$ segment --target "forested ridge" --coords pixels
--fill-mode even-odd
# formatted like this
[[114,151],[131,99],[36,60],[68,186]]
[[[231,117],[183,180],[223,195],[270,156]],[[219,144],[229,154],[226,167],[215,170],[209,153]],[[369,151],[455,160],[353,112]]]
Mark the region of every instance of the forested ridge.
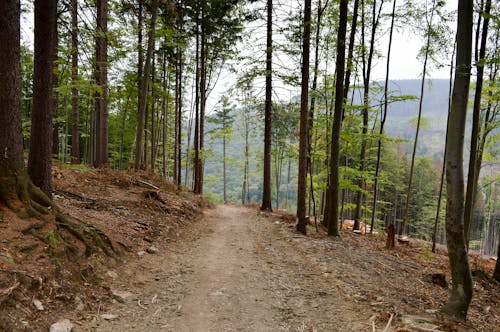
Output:
[[[493,294],[500,280],[499,114],[498,45],[499,26],[498,3],[494,0],[425,1],[345,0],[264,1],[130,0],[17,0],[2,2],[0,25],[0,105],[0,237],[2,241],[0,300],[9,309],[7,318],[0,317],[0,327],[9,330],[21,326],[10,318],[17,301],[26,302],[25,290],[38,288],[49,299],[43,280],[57,279],[66,291],[73,282],[88,296],[99,283],[99,275],[129,252],[156,254],[161,250],[150,244],[170,237],[172,227],[189,230],[207,203],[259,206],[264,217],[291,220],[297,236],[333,241],[359,235],[358,247],[366,254],[366,247],[411,255],[404,246],[422,249],[423,255],[442,261],[441,253],[448,255],[447,268],[435,263],[436,275],[449,293],[438,292],[442,329],[450,319],[465,324],[474,292],[487,290],[485,327],[494,326],[499,314]],[[243,228],[227,210],[252,220],[246,212],[228,209],[219,211],[239,234]],[[403,313],[390,311],[385,332],[395,316],[404,325]],[[197,229],[209,240],[201,243],[211,248],[213,241],[234,241],[210,236]],[[475,325],[481,305],[474,302],[472,319]],[[254,235],[245,249],[260,247]],[[261,223],[258,232],[274,232]],[[142,220],[150,209],[154,220]],[[297,264],[283,256],[291,270]],[[177,239],[193,240],[174,231]],[[482,278],[480,291],[474,278]],[[447,251],[435,253],[441,244]]]

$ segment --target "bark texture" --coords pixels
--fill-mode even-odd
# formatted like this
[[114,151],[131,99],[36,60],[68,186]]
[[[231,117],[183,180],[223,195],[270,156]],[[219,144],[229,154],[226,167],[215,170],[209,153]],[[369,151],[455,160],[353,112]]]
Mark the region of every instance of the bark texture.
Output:
[[263,183],[263,194],[261,210],[266,211],[272,211],[271,198],[271,146],[272,122],[271,118],[272,110],[272,34],[272,14],[273,4],[272,0],[267,0],[267,31],[266,54],[266,66],[265,111],[264,146],[264,160]]
[[327,194],[330,198],[327,208],[327,218],[326,222],[328,226],[328,235],[333,236],[338,236],[339,202],[339,172],[340,150],[340,136],[344,99],[344,91],[345,56],[345,49],[347,24],[348,0],[340,0],[340,16],[338,33],[337,38],[337,53],[336,68],[337,72],[335,92],[335,103],[334,116],[332,128],[332,134],[331,151],[329,183]]
[[442,311],[458,319],[465,320],[473,291],[472,280],[464,236],[464,193],[463,156],[464,136],[469,87],[470,83],[473,15],[472,2],[467,0],[459,0],[458,7],[457,50],[456,68],[450,115],[448,125],[446,157],[447,201],[446,210],[446,237],[451,270],[452,284],[449,299]]
[[0,69],[0,92],[0,104],[2,108],[0,112],[0,184],[0,201],[6,204],[5,199],[16,191],[12,188],[8,188],[7,179],[12,177],[21,172],[24,168],[22,138],[21,103],[20,50],[19,42],[20,38],[20,25],[19,21],[20,9],[20,1],[0,1],[0,11],[3,13],[0,16],[0,50],[1,54]]
[[308,128],[309,124],[308,117],[309,111],[308,107],[309,103],[309,69],[310,47],[311,21],[311,0],[305,0],[304,9],[304,27],[303,40],[302,63],[301,103],[300,116],[300,131],[299,154],[299,167],[297,197],[297,216],[298,222],[296,227],[299,232],[306,234],[306,196],[307,192],[306,187],[307,183],[308,147],[309,143]]
[[52,193],[52,122],[54,103],[53,97],[54,75],[53,75],[56,50],[57,16],[57,0],[37,0],[35,3],[35,40],[34,63],[33,90],[33,106],[31,118],[31,126],[30,149],[28,164],[28,172],[33,183],[41,189],[44,193],[50,197]]
[[[469,245],[470,235],[470,229],[474,214],[475,202],[477,195],[477,184],[481,166],[481,162],[478,163],[480,151],[478,145],[479,141],[481,121],[480,118],[483,81],[487,39],[491,5],[491,0],[487,0],[485,5],[484,12],[479,14],[484,16],[480,48],[476,64],[477,69],[476,84],[473,106],[473,119],[471,137],[471,142],[466,191],[464,224],[466,241],[467,246]],[[477,28],[479,33],[479,26]]]
[[72,128],[71,159],[71,163],[76,164],[80,163],[79,142],[79,132],[78,128],[79,122],[79,105],[78,76],[78,0],[71,0],[71,15],[72,19],[71,42],[72,46],[71,50],[72,66],[71,64],[72,72]]
[[97,167],[105,166],[108,161],[108,110],[107,106],[108,100],[107,63],[107,27],[108,5],[107,0],[97,0],[97,26],[96,49],[96,71],[95,75],[96,83],[100,89],[95,95],[96,104],[95,135],[95,147],[94,166]]

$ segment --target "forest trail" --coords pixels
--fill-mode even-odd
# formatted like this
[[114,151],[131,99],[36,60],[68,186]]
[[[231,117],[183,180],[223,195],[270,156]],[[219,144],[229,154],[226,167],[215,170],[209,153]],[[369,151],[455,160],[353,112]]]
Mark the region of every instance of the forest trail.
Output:
[[312,251],[307,246],[307,238],[290,231],[288,225],[260,216],[256,210],[231,206],[220,206],[206,212],[204,217],[176,241],[169,242],[156,255],[145,255],[124,265],[110,285],[112,290],[130,293],[92,317],[82,325],[75,326],[75,331],[288,331],[371,331],[370,317],[374,314],[368,303],[357,303],[354,288],[339,278],[345,266],[338,266],[336,271],[311,258]]

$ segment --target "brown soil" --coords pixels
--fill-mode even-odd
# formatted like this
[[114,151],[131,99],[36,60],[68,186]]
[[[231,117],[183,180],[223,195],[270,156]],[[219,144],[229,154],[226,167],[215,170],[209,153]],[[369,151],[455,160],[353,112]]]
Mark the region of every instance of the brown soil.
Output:
[[[71,262],[65,255],[54,256],[40,245],[25,251],[12,245],[21,239],[0,242],[0,331],[47,331],[48,326],[61,318],[69,318],[74,325],[73,331],[382,331],[414,331],[430,327],[443,331],[500,331],[500,284],[488,278],[495,262],[475,256],[471,258],[473,270],[487,272],[474,277],[474,296],[466,325],[445,320],[437,311],[447,299],[448,264],[444,248],[440,248],[436,254],[430,252],[428,243],[411,240],[405,245],[396,243],[396,250],[386,250],[384,235],[360,235],[344,229],[339,239],[328,238],[321,226],[318,234],[309,225],[307,237],[294,232],[294,218],[280,213],[261,214],[256,208],[222,206],[199,213],[206,203],[198,197],[177,190],[157,177],[145,174],[129,174],[105,170],[69,170],[62,167],[55,172],[55,203],[67,213],[103,230],[124,251],[118,261],[102,255]],[[418,316],[413,322],[428,321],[412,328],[406,319],[409,314]],[[43,312],[34,308],[33,299],[39,299],[44,306]],[[7,295],[3,293],[16,283],[20,284]]]

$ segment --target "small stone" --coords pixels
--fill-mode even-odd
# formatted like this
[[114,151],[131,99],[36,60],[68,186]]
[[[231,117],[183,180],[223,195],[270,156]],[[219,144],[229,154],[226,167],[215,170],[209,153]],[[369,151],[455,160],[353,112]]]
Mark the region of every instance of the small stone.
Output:
[[102,314],[101,317],[102,319],[107,320],[116,320],[118,317],[118,315],[110,314]]
[[117,279],[118,278],[118,274],[115,272],[110,270],[109,272],[108,270],[106,274],[113,279]]
[[434,314],[438,312],[438,310],[436,309],[426,309],[425,312],[429,314]]
[[71,332],[73,328],[73,324],[67,319],[63,319],[55,323],[50,326],[49,332]]
[[155,254],[159,253],[159,249],[153,246],[151,246],[146,249],[147,253],[151,254]]
[[85,308],[85,306],[83,302],[80,297],[76,296],[74,300],[76,309],[78,311],[83,311]]
[[134,299],[135,295],[129,292],[125,291],[119,291],[115,290],[117,291],[112,291],[112,297],[119,302],[124,303],[128,302]]
[[140,251],[136,254],[139,256],[140,256],[140,257],[145,255],[147,253],[144,251]]
[[44,307],[41,301],[37,299],[33,299],[33,304],[37,310],[42,311],[44,310]]

